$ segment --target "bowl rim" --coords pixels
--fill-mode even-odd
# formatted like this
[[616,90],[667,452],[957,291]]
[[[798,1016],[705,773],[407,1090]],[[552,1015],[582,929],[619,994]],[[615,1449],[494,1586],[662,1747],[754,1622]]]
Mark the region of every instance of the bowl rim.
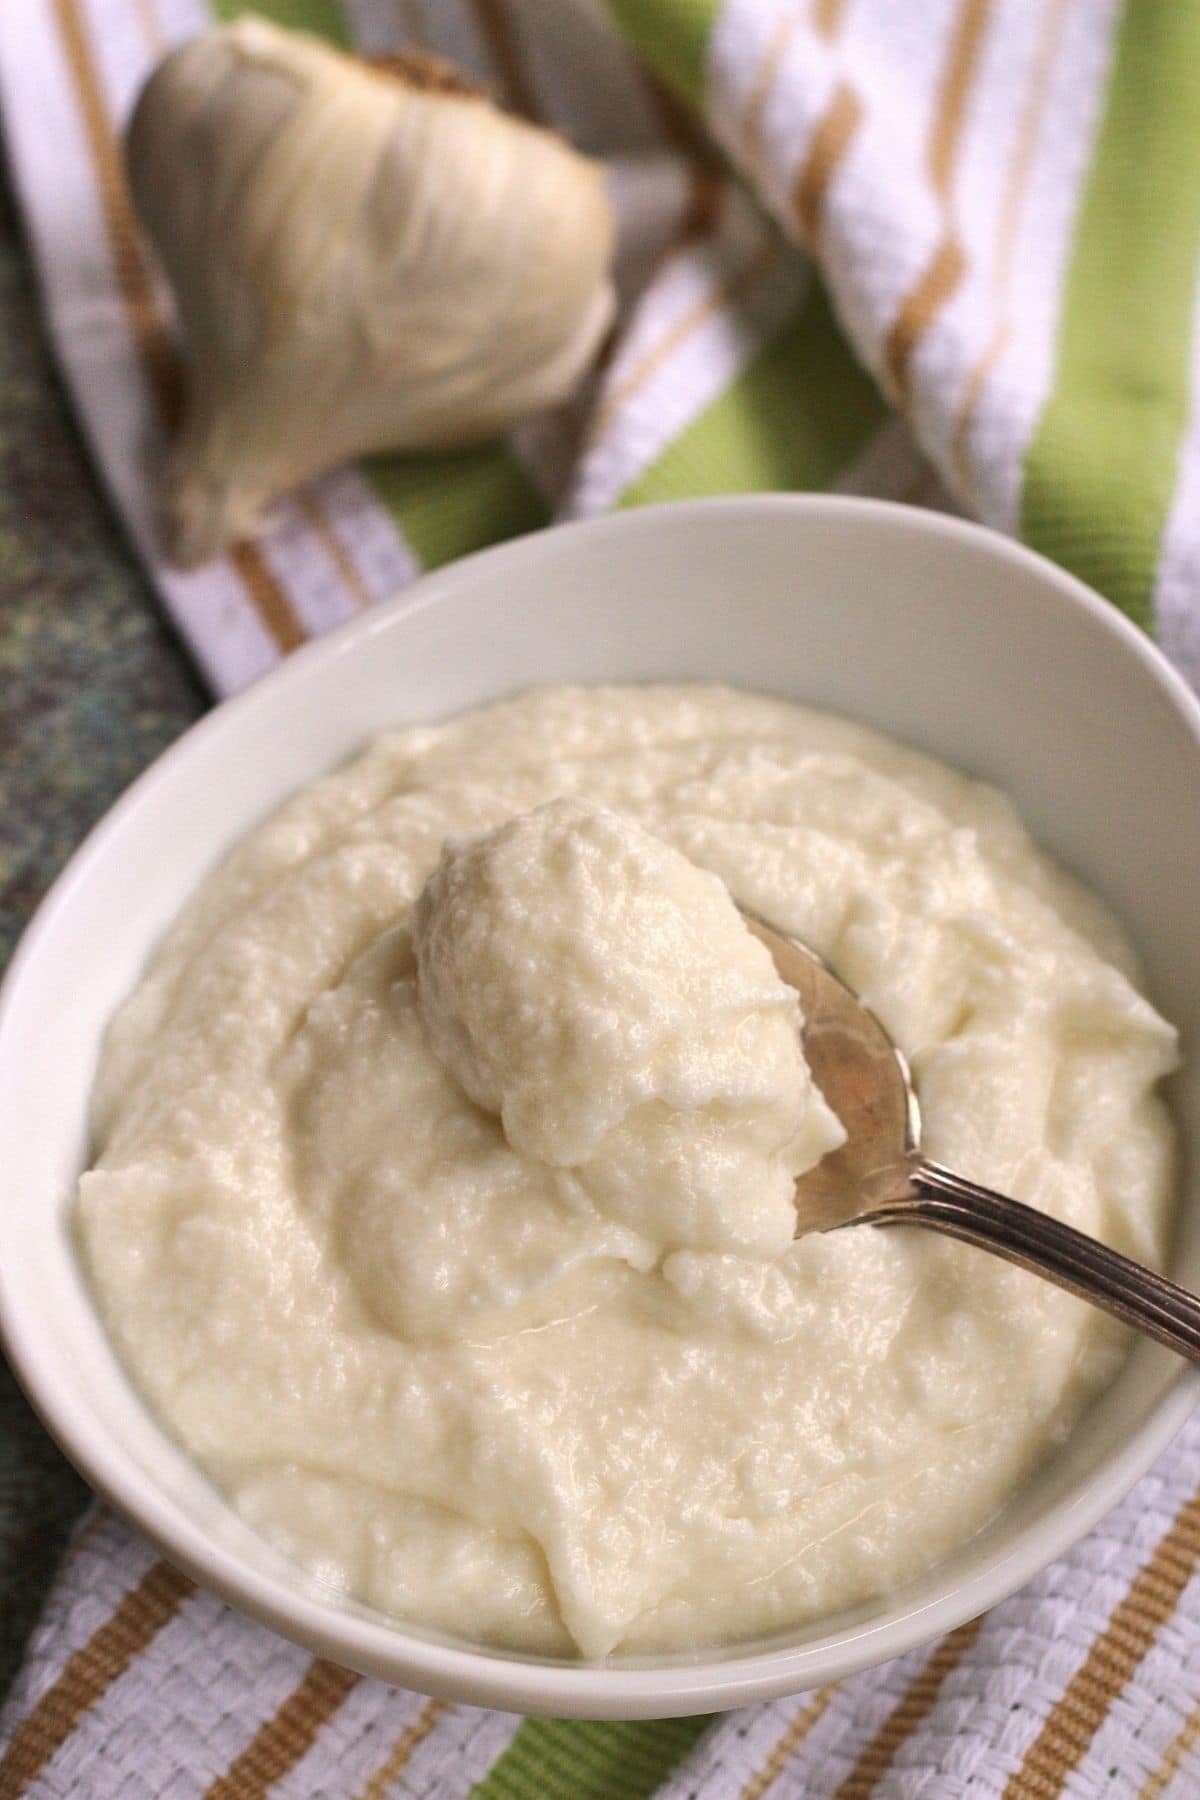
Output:
[[[948,1591],[886,1620],[845,1625],[825,1639],[798,1645],[689,1654],[686,1660],[603,1663],[560,1661],[424,1638],[397,1622],[357,1615],[242,1561],[152,1485],[81,1404],[58,1391],[40,1363],[37,1308],[25,1305],[15,1272],[0,1257],[0,1343],[23,1390],[51,1437],[93,1488],[188,1576],[255,1620],[311,1650],[366,1674],[452,1700],[530,1714],[621,1719],[676,1716],[732,1708],[825,1684],[907,1652],[991,1609],[1068,1551],[1120,1502],[1182,1427],[1200,1396],[1200,1371],[1184,1367],[1132,1433],[1105,1458],[1101,1467]],[[421,577],[413,586],[300,647],[259,680],[202,716],[134,780],[75,850],[26,926],[0,987],[0,1078],[16,1001],[64,907],[146,796],[233,724],[289,688],[301,690],[322,666],[358,649],[395,622],[451,598],[461,570],[486,564],[499,574],[539,556],[544,545],[656,532],[667,522],[701,514],[710,521],[777,514],[871,524],[881,520],[932,540],[964,542],[979,554],[1004,561],[1133,653],[1186,723],[1200,753],[1200,701],[1145,633],[1082,582],[1029,548],[971,521],[887,501],[823,494],[764,494],[688,500],[554,526],[480,551]]]

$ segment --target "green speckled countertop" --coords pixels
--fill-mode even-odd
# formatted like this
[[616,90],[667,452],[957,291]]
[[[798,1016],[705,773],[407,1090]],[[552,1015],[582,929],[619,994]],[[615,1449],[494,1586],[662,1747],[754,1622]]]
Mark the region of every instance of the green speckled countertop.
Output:
[[[42,336],[31,272],[8,193],[0,187],[0,962],[5,962],[37,903],[75,846],[131,779],[203,710],[207,699],[166,624],[97,487]],[[47,1439],[0,1360],[0,1695],[6,1690],[69,1526],[86,1500],[86,1490]]]

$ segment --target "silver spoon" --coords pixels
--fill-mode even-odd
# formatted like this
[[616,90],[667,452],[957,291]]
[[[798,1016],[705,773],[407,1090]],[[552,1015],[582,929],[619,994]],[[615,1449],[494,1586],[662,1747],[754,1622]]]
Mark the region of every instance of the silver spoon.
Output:
[[1195,1363],[1200,1363],[1200,1299],[1172,1281],[1060,1221],[966,1179],[924,1157],[920,1151],[920,1114],[907,1063],[878,1020],[813,951],[743,909],[747,924],[771,954],[781,977],[798,991],[804,1019],[804,1049],[813,1077],[847,1131],[847,1142],[797,1181],[797,1236],[854,1225],[919,1224],[984,1249],[1044,1277],[1152,1337]]

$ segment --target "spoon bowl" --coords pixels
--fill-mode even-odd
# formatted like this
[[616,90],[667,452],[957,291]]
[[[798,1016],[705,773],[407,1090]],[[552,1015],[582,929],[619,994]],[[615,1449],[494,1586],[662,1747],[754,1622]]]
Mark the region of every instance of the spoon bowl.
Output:
[[875,1016],[812,948],[778,932],[757,915],[742,909],[747,928],[766,946],[782,979],[798,992],[803,1022],[804,1053],[814,1080],[846,1130],[846,1141],[798,1179],[796,1186],[797,1235],[830,1230],[855,1222],[876,1202],[908,1190],[911,1165],[920,1140],[920,1110],[907,1061]]

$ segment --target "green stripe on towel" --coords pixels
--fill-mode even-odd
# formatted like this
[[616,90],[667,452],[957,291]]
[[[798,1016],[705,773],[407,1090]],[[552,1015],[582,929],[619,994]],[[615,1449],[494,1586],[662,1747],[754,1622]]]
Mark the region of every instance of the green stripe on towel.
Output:
[[378,499],[392,513],[404,538],[424,568],[435,567],[473,551],[533,529],[548,522],[547,508],[508,449],[502,444],[492,443],[471,449],[439,454],[426,453],[373,459],[361,465]]
[[765,490],[807,490],[824,488],[847,466],[889,414],[874,384],[850,351],[835,322],[824,287],[815,279],[798,313],[740,374],[621,496],[621,507],[684,497]]
[[526,1721],[484,1778],[471,1791],[470,1800],[618,1800],[647,1800],[686,1755],[710,1721],[706,1716],[694,1718],[616,1723],[540,1719]]
[[1026,457],[1021,533],[1028,542],[1099,588],[1142,625],[1150,624],[1150,602],[1159,545],[1175,482],[1177,458],[1189,407],[1192,312],[1200,233],[1200,4],[1195,0],[1128,0],[1117,38],[1107,99],[1077,227],[1067,278],[1054,387]]
[[308,31],[347,48],[351,46],[351,38],[341,0],[211,0],[214,15],[221,22],[230,22],[243,15],[252,14],[265,18],[280,26]]
[[653,64],[657,70],[690,100],[700,105],[704,99],[707,46],[719,7],[719,0],[605,0],[608,12],[633,49]]

